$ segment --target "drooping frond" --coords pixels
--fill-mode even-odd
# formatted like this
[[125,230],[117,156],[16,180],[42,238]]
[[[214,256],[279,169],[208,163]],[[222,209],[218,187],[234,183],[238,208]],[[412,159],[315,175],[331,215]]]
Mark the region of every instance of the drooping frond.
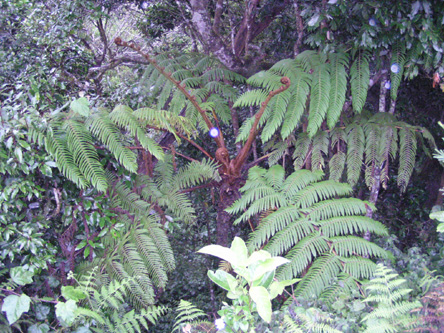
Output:
[[313,138],[312,147],[311,160],[311,164],[312,170],[324,170],[325,166],[324,160],[324,156],[328,156],[329,138],[328,133],[323,131],[319,131]]
[[359,178],[361,171],[362,164],[364,152],[365,136],[362,127],[355,123],[353,123],[346,128],[347,138],[347,180],[350,185],[354,186],[357,182]]
[[351,88],[353,109],[355,113],[360,113],[364,106],[367,98],[367,94],[368,90],[370,77],[369,62],[369,56],[366,52],[359,50],[355,56],[355,58],[351,68]]
[[405,45],[401,41],[397,41],[399,42],[395,43],[392,49],[391,65],[390,72],[391,70],[390,77],[391,82],[390,95],[392,100],[396,100],[397,96],[398,89],[400,85],[404,73],[405,57]]
[[329,59],[331,63],[330,68],[331,86],[330,91],[329,106],[327,112],[327,124],[330,129],[334,128],[341,114],[344,104],[346,95],[347,87],[347,77],[346,68],[348,65],[348,55],[344,53],[339,53],[337,54],[330,54]]
[[100,191],[106,191],[108,185],[106,177],[95,148],[94,149],[92,137],[83,124],[72,118],[67,120],[62,124],[66,132],[66,140],[68,148],[72,154],[74,163],[78,165],[78,167],[86,179],[96,188]]
[[398,185],[401,189],[401,191],[405,191],[414,168],[415,162],[416,153],[417,145],[416,134],[414,129],[404,127],[399,130],[399,140],[400,144],[399,153],[399,164],[398,177],[397,181]]
[[310,99],[309,114],[307,130],[309,136],[312,137],[316,134],[326,116],[329,105],[331,85],[330,78],[329,66],[326,64],[315,67],[312,79],[312,83]]
[[136,173],[137,171],[137,158],[136,154],[124,145],[124,141],[119,129],[111,120],[109,117],[109,113],[104,109],[99,112],[94,114],[87,119],[87,125],[92,134],[102,142],[110,151],[123,167],[131,172]]
[[309,137],[307,133],[301,133],[298,138],[295,144],[295,149],[293,153],[294,167],[296,169],[301,169],[306,163],[307,156],[310,152],[310,150],[312,142],[312,138]]

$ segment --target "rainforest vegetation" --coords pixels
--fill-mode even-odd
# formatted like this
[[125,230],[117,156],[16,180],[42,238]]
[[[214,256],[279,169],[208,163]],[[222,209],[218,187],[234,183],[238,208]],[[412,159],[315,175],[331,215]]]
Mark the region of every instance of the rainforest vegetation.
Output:
[[444,185],[444,80],[444,2],[440,0],[359,1],[355,0],[155,0],[0,0],[0,332],[442,332],[444,328],[444,212],[442,189]]

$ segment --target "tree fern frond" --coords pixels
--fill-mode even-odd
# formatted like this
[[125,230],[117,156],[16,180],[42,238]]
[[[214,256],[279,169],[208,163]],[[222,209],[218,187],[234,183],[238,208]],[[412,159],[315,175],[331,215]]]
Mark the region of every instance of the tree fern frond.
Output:
[[331,180],[327,181],[319,182],[311,184],[300,191],[293,198],[296,207],[304,209],[309,207],[320,201],[333,198],[337,196],[343,196],[352,194],[352,189],[349,184],[344,183],[340,183]]
[[280,82],[281,78],[282,77],[270,71],[261,71],[248,78],[247,80],[247,84],[265,89],[266,91],[270,91],[278,89],[283,84]]
[[391,82],[390,95],[392,100],[396,100],[397,96],[398,89],[400,85],[403,75],[404,71],[405,59],[405,45],[401,41],[397,41],[399,42],[394,43],[392,51],[391,64],[391,69],[390,78]]
[[334,277],[338,275],[342,268],[341,262],[337,256],[332,254],[324,254],[313,262],[312,266],[309,269],[303,280],[298,283],[295,293],[297,296],[306,297],[310,297],[314,295],[319,295],[323,289],[329,285]]
[[108,187],[107,179],[102,166],[99,161],[99,158],[93,144],[92,138],[90,134],[86,129],[84,125],[72,118],[67,120],[63,124],[63,126],[66,131],[67,145],[73,156],[74,163],[77,164],[80,170],[87,180],[96,188],[100,191],[105,191]]
[[240,96],[233,105],[233,107],[241,107],[258,106],[262,104],[266,99],[268,96],[268,92],[265,90],[258,89],[256,90],[251,90],[247,91]]
[[137,193],[133,192],[123,183],[117,183],[114,187],[114,191],[115,195],[113,199],[115,206],[119,206],[133,214],[142,215],[148,210],[149,204],[140,198],[140,197]]
[[347,87],[347,77],[346,68],[348,65],[348,55],[344,53],[340,53],[336,54],[329,54],[330,66],[331,87],[330,91],[329,106],[327,110],[327,124],[330,129],[334,128],[341,114],[344,104],[346,95]]
[[45,139],[45,149],[55,158],[57,165],[59,169],[66,177],[74,182],[79,188],[83,189],[87,187],[89,183],[83,174],[78,166],[75,162],[74,157],[67,144],[66,139],[62,137],[58,130],[54,130],[54,135],[47,135]]
[[286,197],[293,201],[294,196],[301,190],[310,184],[319,181],[324,177],[324,173],[321,171],[311,171],[304,169],[300,169],[302,170],[297,170],[287,177],[282,186],[282,190]]
[[261,135],[262,142],[266,142],[270,140],[270,139],[275,133],[282,123],[282,122],[287,111],[287,109],[291,93],[287,90],[276,96],[273,100],[272,106],[273,110],[271,113],[271,115],[263,129]]
[[362,127],[355,123],[350,125],[346,128],[347,138],[347,180],[350,185],[354,186],[357,182],[360,175],[364,152],[365,136]]
[[323,131],[319,131],[313,138],[312,149],[312,153],[311,164],[312,170],[323,170],[325,166],[324,161],[324,156],[328,155],[329,140],[328,133]]
[[174,180],[176,185],[178,189],[182,189],[197,185],[205,181],[216,179],[218,179],[218,172],[217,170],[218,166],[215,161],[203,159],[202,161],[194,161],[188,164],[184,167],[179,170],[175,176]]
[[295,149],[293,153],[294,167],[296,169],[300,169],[305,165],[307,156],[310,152],[310,148],[312,143],[312,140],[307,133],[301,133],[298,137],[298,138],[295,144]]
[[316,134],[325,118],[329,104],[331,86],[329,68],[327,64],[323,64],[316,67],[313,74],[311,91],[307,132],[310,137],[312,137]]
[[344,263],[344,271],[350,275],[355,279],[364,279],[373,276],[376,269],[376,264],[371,260],[367,258],[363,258],[358,256],[353,256],[349,258],[341,258]]
[[365,51],[359,50],[352,65],[350,72],[351,72],[351,88],[353,109],[355,113],[361,113],[366,101],[370,78],[369,61],[369,55]]
[[355,198],[341,198],[343,199],[327,200],[323,201],[315,204],[308,209],[303,210],[304,213],[311,218],[312,221],[316,222],[316,221],[328,219],[334,216],[338,215],[342,216],[347,215],[364,215],[367,211],[367,207],[369,207],[376,210],[376,207],[368,202],[363,201]]
[[89,117],[87,124],[91,133],[107,146],[110,151],[123,167],[124,167],[131,172],[136,173],[137,171],[137,158],[135,153],[123,145],[122,135],[121,135],[120,131],[110,119],[109,114],[106,110],[102,109],[100,112]]
[[399,167],[397,183],[403,193],[406,189],[409,181],[414,168],[416,155],[417,143],[416,134],[414,130],[410,128],[403,128],[399,130],[399,140],[400,144],[399,151]]
[[330,173],[329,178],[336,181],[340,181],[342,177],[343,172],[345,168],[346,156],[347,156],[344,152],[340,151],[333,155],[329,162],[329,167]]
[[332,250],[336,252],[338,255],[347,257],[348,256],[355,255],[362,256],[366,255],[378,257],[383,258],[387,258],[387,252],[375,244],[364,239],[360,237],[352,236],[338,236],[334,237],[329,237],[332,242]]
[[388,235],[388,231],[386,227],[381,223],[370,218],[365,216],[337,216],[329,219],[320,221],[315,224],[320,225],[320,232],[327,237],[332,237],[340,235],[355,234],[362,234],[365,232],[370,232],[382,236]]

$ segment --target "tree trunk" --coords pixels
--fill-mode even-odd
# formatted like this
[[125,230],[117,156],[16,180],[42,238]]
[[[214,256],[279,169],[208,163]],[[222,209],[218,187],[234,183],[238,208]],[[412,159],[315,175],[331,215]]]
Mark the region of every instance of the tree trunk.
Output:
[[225,209],[232,205],[239,197],[239,191],[240,185],[238,181],[234,182],[230,182],[230,179],[223,180],[219,189],[219,200],[217,208],[217,225],[216,227],[217,245],[228,246],[232,231],[232,218],[230,214],[225,211]]

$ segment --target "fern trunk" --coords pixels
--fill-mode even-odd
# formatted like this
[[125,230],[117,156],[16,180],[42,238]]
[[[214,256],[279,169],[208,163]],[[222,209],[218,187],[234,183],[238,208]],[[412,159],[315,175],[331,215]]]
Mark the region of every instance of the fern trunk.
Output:
[[230,183],[228,179],[223,181],[219,189],[219,200],[217,210],[217,222],[216,231],[217,245],[228,246],[231,232],[232,234],[232,223],[231,214],[225,211],[225,209],[231,206],[239,197],[239,191],[240,185],[238,181],[234,183]]

